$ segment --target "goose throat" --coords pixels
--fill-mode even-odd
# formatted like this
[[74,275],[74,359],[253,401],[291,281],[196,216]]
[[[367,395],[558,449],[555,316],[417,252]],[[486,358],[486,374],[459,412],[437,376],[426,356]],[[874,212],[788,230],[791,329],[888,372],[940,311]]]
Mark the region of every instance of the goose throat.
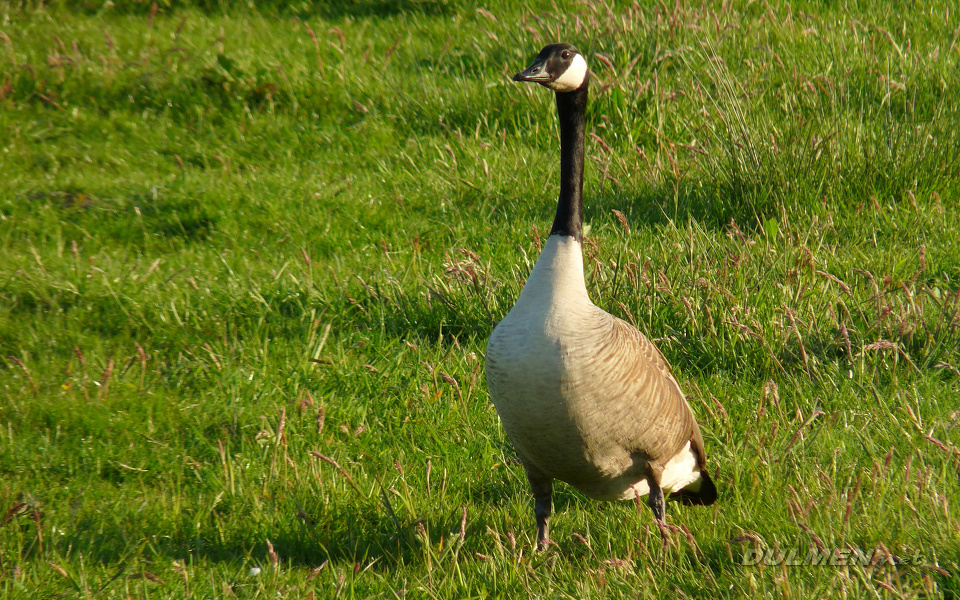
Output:
[[580,86],[572,92],[556,91],[556,101],[560,132],[560,151],[561,159],[560,190],[555,218],[550,233],[552,235],[571,236],[582,243],[582,196],[584,167],[585,131],[585,120],[589,86],[589,72],[584,72]]

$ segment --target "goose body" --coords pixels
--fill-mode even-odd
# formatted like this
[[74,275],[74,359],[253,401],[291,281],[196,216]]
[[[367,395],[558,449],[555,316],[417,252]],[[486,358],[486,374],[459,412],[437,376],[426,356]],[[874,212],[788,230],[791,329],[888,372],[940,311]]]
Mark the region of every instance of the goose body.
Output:
[[547,545],[553,479],[567,482],[591,498],[602,500],[632,499],[648,495],[655,517],[662,522],[664,492],[686,504],[712,504],[717,492],[706,471],[704,445],[696,420],[664,357],[652,343],[630,324],[609,314],[591,303],[585,284],[581,243],[582,215],[583,132],[589,74],[585,61],[576,48],[561,43],[547,46],[528,69],[514,77],[517,81],[535,81],[556,91],[561,134],[561,191],[552,231],[514,307],[493,331],[486,348],[486,377],[491,396],[505,430],[525,468],[534,493],[539,547]]

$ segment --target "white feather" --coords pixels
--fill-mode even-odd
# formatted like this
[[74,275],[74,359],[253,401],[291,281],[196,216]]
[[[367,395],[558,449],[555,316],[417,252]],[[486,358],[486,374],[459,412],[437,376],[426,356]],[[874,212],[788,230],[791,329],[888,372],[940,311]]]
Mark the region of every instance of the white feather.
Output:
[[574,58],[569,67],[556,79],[552,82],[546,84],[546,86],[555,91],[564,92],[570,92],[579,88],[583,83],[588,70],[587,64],[582,55],[577,54]]
[[661,486],[666,492],[674,492],[683,489],[699,480],[701,476],[696,455],[691,446],[692,442],[688,441],[685,447],[667,463],[662,475]]
[[[696,454],[692,449],[691,442],[688,441],[684,448],[667,463],[662,474],[661,487],[665,495],[681,490],[699,481],[701,477]],[[648,480],[644,479],[633,485],[632,489],[623,494],[620,499],[626,500],[650,494]],[[696,492],[699,488],[699,484],[691,489]]]
[[[561,310],[570,308],[574,305],[592,305],[587,294],[583,270],[582,245],[572,236],[551,235],[547,239],[540,256],[511,312],[543,312],[552,306]],[[520,313],[513,318],[521,317]]]

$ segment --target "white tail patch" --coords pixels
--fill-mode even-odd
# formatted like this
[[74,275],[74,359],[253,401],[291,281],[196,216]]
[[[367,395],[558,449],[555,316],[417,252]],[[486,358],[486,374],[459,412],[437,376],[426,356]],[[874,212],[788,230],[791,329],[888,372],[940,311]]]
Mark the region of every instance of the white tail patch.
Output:
[[588,68],[585,59],[579,54],[577,54],[568,68],[555,80],[544,85],[555,91],[564,92],[570,92],[576,90],[582,85],[587,74]]
[[700,479],[700,472],[697,457],[692,448],[691,442],[688,441],[685,447],[666,464],[661,479],[661,487],[666,492],[674,492],[685,488]]
[[[663,471],[660,486],[666,496],[672,493],[689,487],[693,491],[698,491],[701,477],[697,457],[692,448],[692,444],[688,441],[685,447],[668,462]],[[645,478],[632,485],[619,499],[630,499],[647,495],[650,491],[649,484]]]

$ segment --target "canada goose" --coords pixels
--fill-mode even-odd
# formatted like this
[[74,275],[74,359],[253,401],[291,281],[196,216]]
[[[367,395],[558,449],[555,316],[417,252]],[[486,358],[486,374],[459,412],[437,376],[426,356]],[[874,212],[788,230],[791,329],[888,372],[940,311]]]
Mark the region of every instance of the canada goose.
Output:
[[528,68],[513,77],[515,81],[539,83],[555,92],[560,128],[561,180],[557,209],[550,235],[513,308],[494,330],[486,347],[486,376],[491,397],[505,429],[527,473],[535,501],[538,549],[545,549],[549,543],[548,521],[552,510],[552,483],[555,478],[569,483],[590,498],[603,500],[634,499],[649,494],[648,503],[663,533],[664,492],[687,505],[711,505],[716,499],[717,491],[706,470],[704,444],[694,416],[666,360],[653,343],[628,323],[607,313],[590,302],[585,284],[582,254],[582,193],[585,117],[590,73],[582,53],[569,44],[546,45]]

